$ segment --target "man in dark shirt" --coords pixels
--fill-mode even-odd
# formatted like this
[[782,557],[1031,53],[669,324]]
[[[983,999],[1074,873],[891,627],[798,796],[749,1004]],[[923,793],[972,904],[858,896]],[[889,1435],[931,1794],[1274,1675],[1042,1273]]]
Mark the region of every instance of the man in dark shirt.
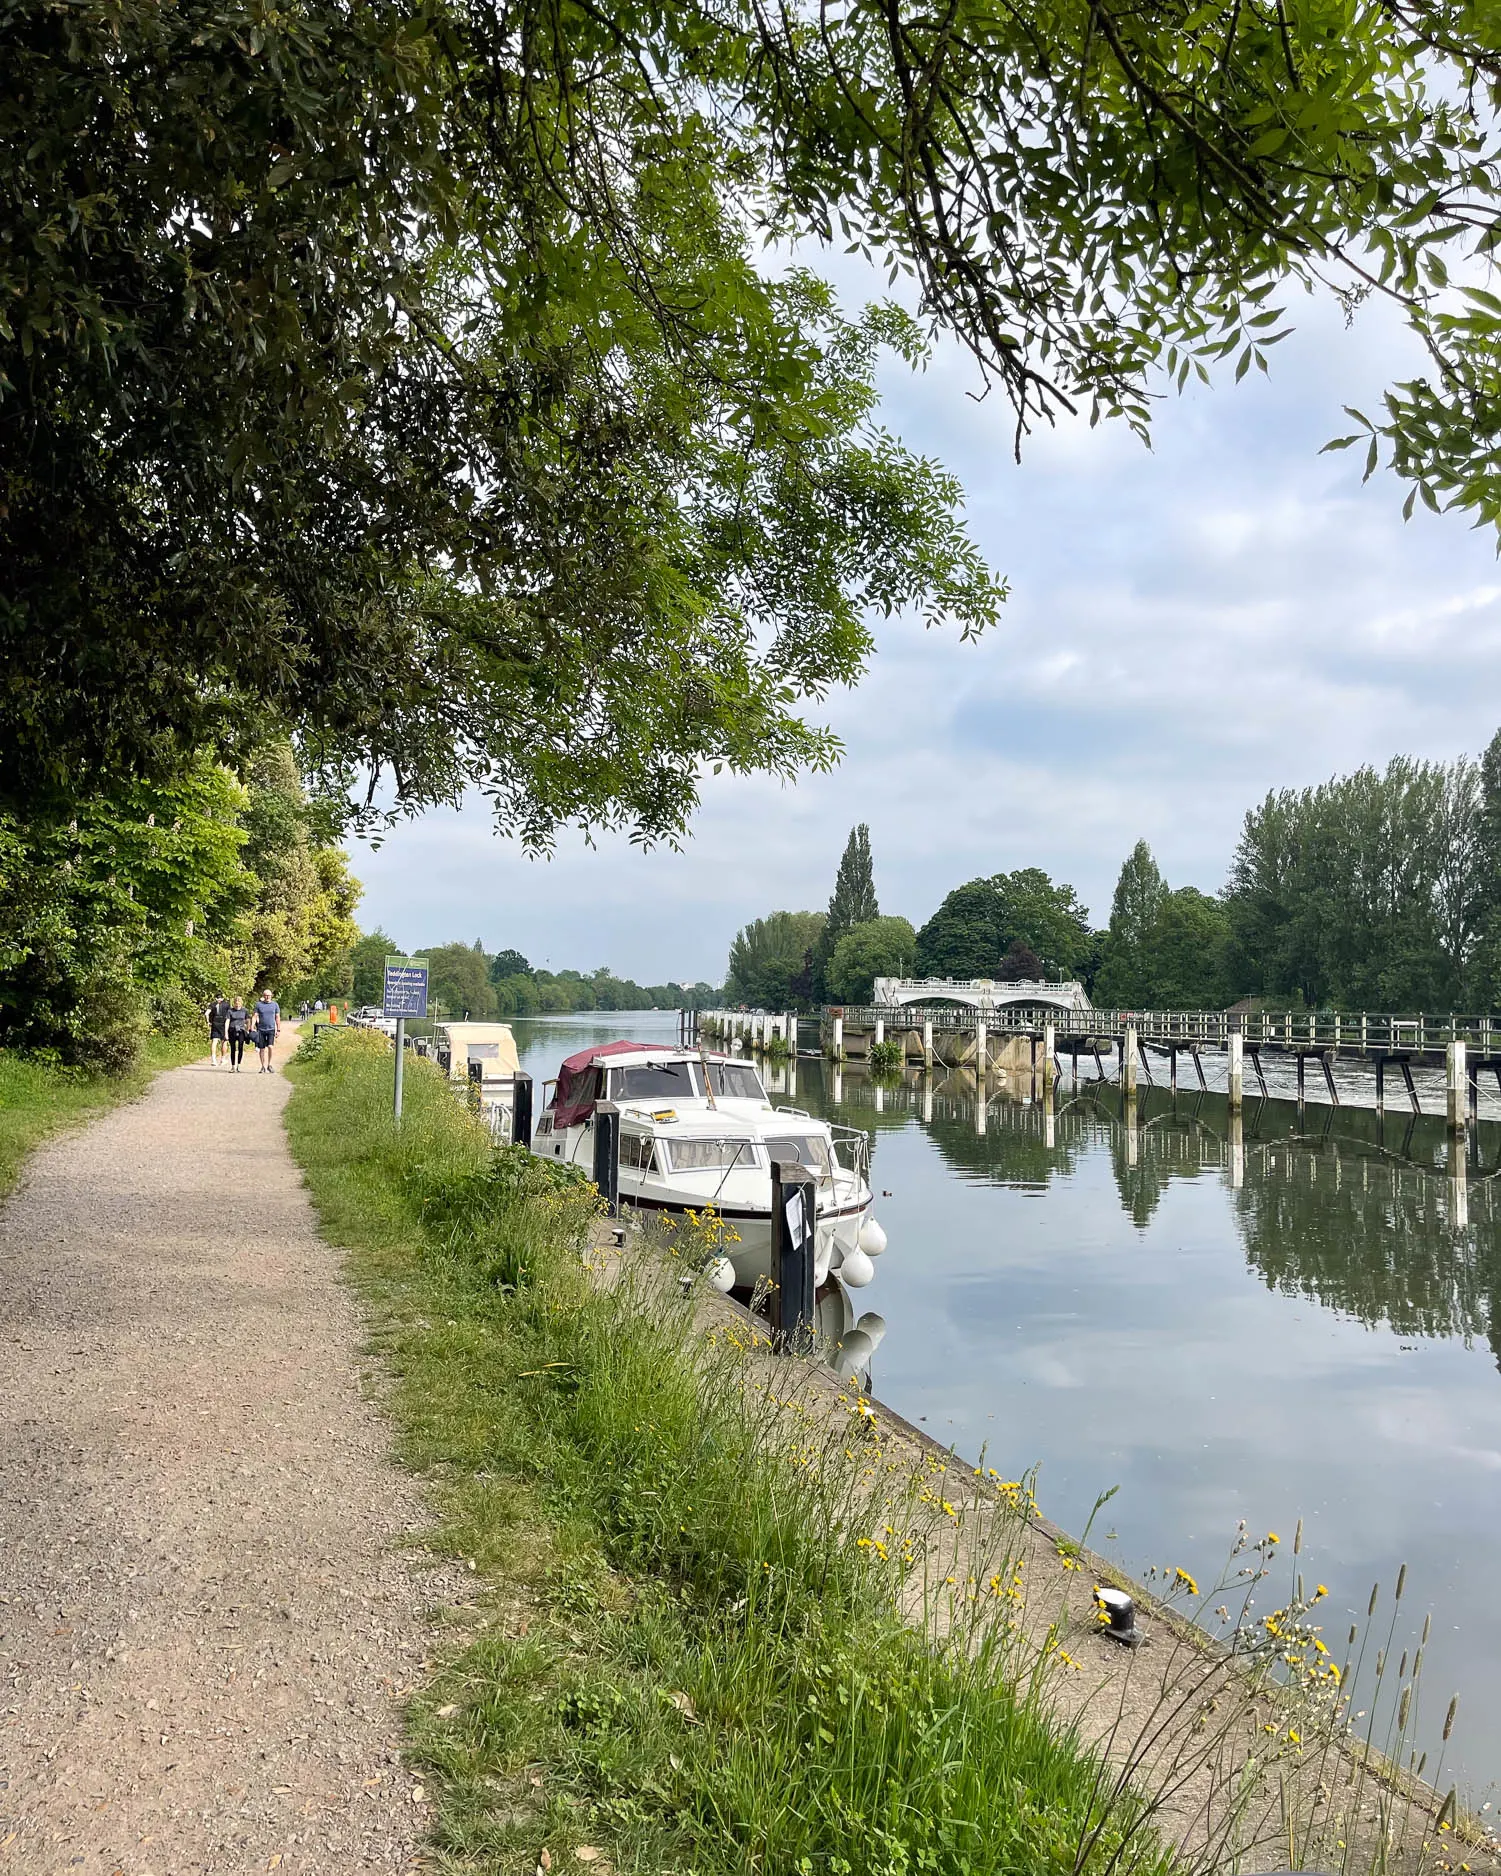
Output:
[[279,1034],[280,1024],[280,1010],[271,990],[267,988],[262,991],[255,1005],[253,1014],[256,1028],[256,1044],[261,1073],[274,1072],[272,1061],[272,1048]]

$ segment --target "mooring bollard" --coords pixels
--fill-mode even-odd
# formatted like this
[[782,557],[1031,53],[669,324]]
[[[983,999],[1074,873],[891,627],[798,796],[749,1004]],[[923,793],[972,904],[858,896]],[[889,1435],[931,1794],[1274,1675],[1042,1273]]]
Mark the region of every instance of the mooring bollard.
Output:
[[613,1218],[619,1215],[620,1111],[617,1103],[606,1101],[596,1104],[593,1117],[593,1178],[605,1205],[606,1215]]
[[774,1345],[783,1350],[801,1354],[812,1342],[814,1315],[814,1284],[816,1253],[816,1183],[810,1171],[798,1161],[774,1157],[771,1162],[772,1182],[772,1266],[771,1321]]
[[529,1073],[517,1072],[513,1084],[512,1125],[512,1143],[530,1148],[532,1139],[533,1121],[533,1081]]

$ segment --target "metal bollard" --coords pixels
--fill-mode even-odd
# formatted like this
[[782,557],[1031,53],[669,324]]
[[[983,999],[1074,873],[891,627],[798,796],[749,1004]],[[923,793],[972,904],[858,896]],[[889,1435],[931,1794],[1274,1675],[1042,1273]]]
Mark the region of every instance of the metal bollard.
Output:
[[530,1148],[533,1128],[533,1078],[525,1072],[517,1072],[513,1084],[512,1123],[512,1143]]
[[605,1204],[606,1215],[613,1218],[619,1214],[620,1110],[616,1103],[606,1101],[595,1104],[593,1120],[593,1179]]
[[803,1353],[812,1345],[814,1317],[814,1285],[816,1254],[817,1188],[812,1172],[795,1160],[772,1158],[772,1268],[771,1321],[774,1345],[787,1352]]

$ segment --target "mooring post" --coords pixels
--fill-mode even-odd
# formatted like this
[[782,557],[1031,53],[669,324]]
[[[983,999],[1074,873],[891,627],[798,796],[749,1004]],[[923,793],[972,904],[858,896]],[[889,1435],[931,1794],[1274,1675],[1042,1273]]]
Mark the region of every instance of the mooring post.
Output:
[[842,1013],[836,1013],[832,1020],[832,1059],[837,1064],[843,1061],[844,1055],[844,1026]]
[[789,1058],[795,1058],[798,1046],[797,1017],[795,1013],[789,1011],[784,1016],[783,1022],[784,1028],[784,1039],[788,1047]]
[[620,1109],[615,1102],[604,1101],[596,1104],[593,1117],[593,1180],[605,1205],[606,1215],[612,1218],[619,1214]]
[[1458,1038],[1450,1040],[1446,1047],[1447,1119],[1450,1132],[1463,1135],[1466,1124],[1466,1043]]
[[1055,1058],[1056,1033],[1054,1024],[1045,1024],[1043,1031],[1043,1048],[1042,1077],[1044,1089],[1049,1091],[1053,1087],[1056,1070]]
[[1140,1054],[1137,1028],[1128,1023],[1121,1041],[1121,1088],[1127,1098],[1134,1100],[1137,1093]]
[[875,1046],[883,1045],[885,1038],[885,1027],[884,1020],[878,1016],[875,1020],[873,1041]]
[[933,1065],[933,1027],[931,1018],[926,1018],[923,1023],[922,1034],[922,1044],[925,1072],[931,1072]]
[[1301,1110],[1305,1104],[1305,1071],[1306,1057],[1300,1049],[1296,1055],[1297,1097],[1297,1106]]
[[1239,1029],[1232,1029],[1227,1037],[1227,1056],[1228,1072],[1227,1079],[1229,1108],[1232,1113],[1239,1113],[1243,1104],[1243,1035]]
[[1384,1115],[1384,1081],[1385,1057],[1378,1052],[1375,1061],[1375,1110],[1378,1116]]
[[781,1350],[801,1354],[811,1344],[814,1319],[814,1284],[816,1253],[816,1185],[811,1171],[795,1160],[772,1157],[772,1282],[770,1309],[774,1344]]
[[530,1074],[518,1071],[513,1083],[512,1124],[512,1143],[529,1148],[532,1140],[533,1118],[533,1082]]
[[976,1071],[982,1082],[988,1073],[988,1032],[986,1022],[981,1018],[977,1023],[976,1032]]

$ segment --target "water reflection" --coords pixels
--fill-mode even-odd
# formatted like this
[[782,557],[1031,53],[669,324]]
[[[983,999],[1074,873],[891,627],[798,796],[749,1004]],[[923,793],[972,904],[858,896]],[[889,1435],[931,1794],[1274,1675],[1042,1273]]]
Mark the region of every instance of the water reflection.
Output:
[[1483,1119],[1466,1156],[1452,1154],[1441,1119],[1254,1099],[1233,1119],[1222,1092],[1145,1087],[1126,1105],[1114,1083],[1061,1078],[1049,1098],[1025,1081],[911,1073],[889,1084],[808,1061],[768,1072],[775,1098],[871,1132],[876,1211],[891,1238],[871,1299],[887,1326],[875,1363],[877,1392],[898,1411],[971,1459],[987,1444],[1010,1476],[1040,1461],[1044,1506],[1066,1526],[1081,1524],[1100,1489],[1116,1484],[1113,1549],[1126,1570],[1173,1563],[1211,1579],[1242,1517],[1258,1532],[1306,1519],[1311,1563],[1331,1586],[1332,1619],[1364,1620],[1368,1589],[1407,1563],[1415,1627],[1435,1608],[1427,1671],[1434,1709],[1420,1724],[1421,1746],[1433,1746],[1449,1692],[1462,1696],[1457,1773],[1479,1795],[1501,1772],[1501,1632],[1493,1617],[1492,1561],[1501,1537],[1501,1233],[1496,1196],[1501,1127]]

